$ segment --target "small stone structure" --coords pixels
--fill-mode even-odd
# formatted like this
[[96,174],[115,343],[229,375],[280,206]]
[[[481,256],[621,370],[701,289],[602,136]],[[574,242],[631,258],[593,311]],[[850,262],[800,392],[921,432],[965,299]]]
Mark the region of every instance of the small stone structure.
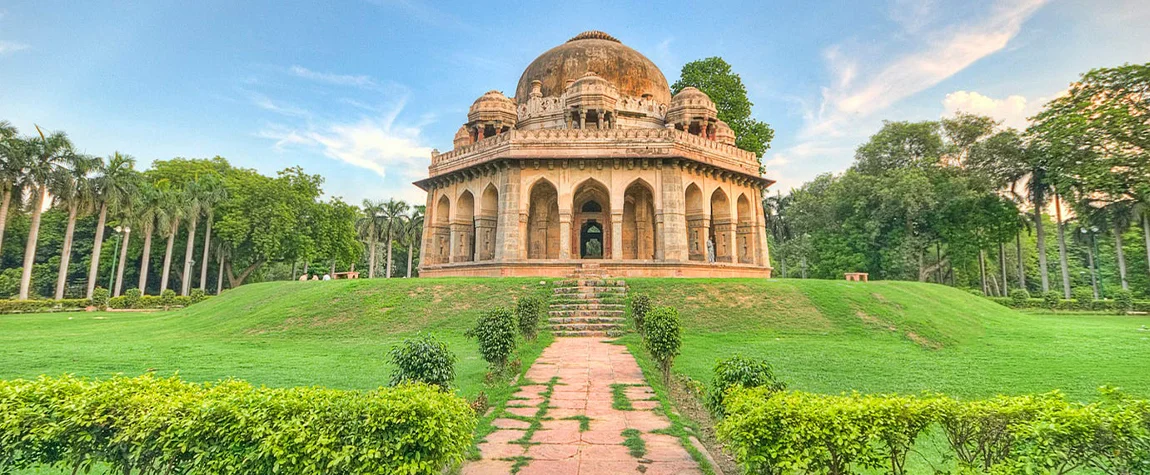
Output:
[[673,96],[663,74],[649,59],[605,33],[590,30],[540,55],[522,74],[513,99],[491,90],[475,101],[454,138],[454,149],[443,154],[433,150],[428,177],[415,183],[428,192],[420,269],[420,276],[473,275],[568,276],[593,261],[605,276],[771,276],[761,193],[773,182],[761,176],[755,154],[736,148],[733,130],[717,118],[716,106],[705,93],[689,86]]
[[845,279],[848,281],[865,282],[869,282],[869,273],[845,273]]

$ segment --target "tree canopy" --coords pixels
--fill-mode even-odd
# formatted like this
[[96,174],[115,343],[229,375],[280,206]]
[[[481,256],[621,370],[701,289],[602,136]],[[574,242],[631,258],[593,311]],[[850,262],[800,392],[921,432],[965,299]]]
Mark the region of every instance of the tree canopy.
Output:
[[733,72],[731,65],[720,57],[711,57],[688,63],[682,67],[680,79],[672,85],[672,92],[676,94],[686,87],[694,87],[707,94],[716,105],[718,119],[727,123],[736,134],[736,144],[739,148],[755,153],[760,159],[769,148],[775,132],[767,123],[752,118],[752,102],[748,99],[747,91],[739,75]]

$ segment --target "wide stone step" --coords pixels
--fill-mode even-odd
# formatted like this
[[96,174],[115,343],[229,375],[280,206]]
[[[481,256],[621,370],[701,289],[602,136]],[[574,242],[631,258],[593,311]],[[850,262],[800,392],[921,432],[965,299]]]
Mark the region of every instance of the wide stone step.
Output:
[[608,337],[608,332],[604,331],[556,331],[552,333],[558,337]]
[[553,289],[553,294],[558,295],[581,293],[611,293],[626,294],[626,287],[596,286],[582,286],[580,287],[557,287]]
[[561,310],[624,310],[625,306],[620,303],[609,303],[587,302],[581,303],[554,303],[549,306],[549,309],[554,311]]
[[620,317],[607,317],[585,316],[578,317],[552,317],[548,319],[548,322],[553,325],[557,324],[580,323],[607,323],[619,325],[625,324],[625,319]]
[[568,279],[558,281],[553,284],[557,287],[599,286],[626,287],[626,282],[622,280],[600,279]]
[[589,291],[587,292],[568,293],[558,294],[554,294],[554,297],[558,299],[579,300],[584,300],[608,298],[622,299],[627,295],[622,292],[599,292]]
[[609,324],[603,323],[597,324],[575,323],[571,323],[567,324],[556,324],[551,326],[552,330],[561,332],[580,331],[607,331],[622,330],[621,326],[614,324]]
[[624,317],[624,310],[553,310],[548,312],[549,317],[575,317],[579,316],[602,317]]

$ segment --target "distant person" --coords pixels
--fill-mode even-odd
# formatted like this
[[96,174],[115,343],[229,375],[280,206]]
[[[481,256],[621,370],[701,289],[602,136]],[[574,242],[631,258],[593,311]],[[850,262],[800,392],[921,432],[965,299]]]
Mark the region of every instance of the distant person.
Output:
[[709,238],[706,244],[707,250],[707,258],[708,262],[712,263],[716,262],[715,249],[715,243],[713,238]]
[[322,280],[325,281],[330,281],[332,278],[330,274],[324,274]]

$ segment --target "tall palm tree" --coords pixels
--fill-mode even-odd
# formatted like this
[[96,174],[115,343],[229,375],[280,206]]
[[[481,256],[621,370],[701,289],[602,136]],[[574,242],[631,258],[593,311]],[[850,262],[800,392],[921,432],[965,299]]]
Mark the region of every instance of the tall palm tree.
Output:
[[227,259],[231,257],[232,253],[232,249],[230,243],[220,240],[215,247],[215,252],[218,262],[218,270],[216,291],[216,295],[221,294],[223,289],[224,275],[225,266]]
[[140,266],[139,282],[138,287],[141,293],[145,293],[148,279],[148,269],[150,261],[152,240],[156,227],[157,221],[163,213],[163,205],[161,189],[167,187],[167,180],[160,180],[163,184],[157,183],[143,182],[139,190],[139,203],[136,210],[136,221],[144,237],[144,241]]
[[64,132],[55,132],[47,135],[37,127],[39,138],[28,140],[25,158],[25,184],[34,191],[29,232],[24,257],[19,296],[23,300],[29,298],[29,293],[41,218],[49,184],[59,168],[64,165],[72,154],[73,145]]
[[24,160],[25,142],[18,137],[17,129],[7,121],[0,121],[0,192],[2,196],[0,200],[0,249],[2,249],[3,239],[10,207],[14,200],[19,202],[22,195],[23,186],[22,181],[24,174]]
[[376,259],[377,243],[382,222],[383,206],[384,202],[364,199],[362,204],[363,206],[362,210],[363,214],[356,222],[357,231],[361,239],[364,239],[368,245],[369,255],[369,267],[368,278],[374,278],[376,267]]
[[1065,225],[1062,214],[1061,201],[1062,201],[1057,193],[1054,194],[1054,201],[1056,213],[1061,274],[1062,278],[1064,298],[1071,299],[1071,286],[1069,269],[1068,265],[1067,250],[1065,235]]
[[225,201],[228,196],[227,190],[222,180],[218,175],[207,175],[203,178],[202,189],[203,193],[201,197],[206,213],[206,227],[204,241],[203,259],[200,276],[199,287],[201,290],[205,290],[207,279],[207,275],[209,260],[209,253],[212,241],[212,228],[214,220],[214,211],[216,207]]
[[191,269],[194,264],[193,257],[196,230],[199,218],[205,212],[205,187],[202,178],[197,178],[185,184],[183,192],[183,201],[185,213],[185,217],[188,221],[185,257],[183,269],[181,276],[181,286],[180,295],[187,296],[191,285]]
[[1117,202],[1108,205],[1106,208],[1111,227],[1111,231],[1114,236],[1116,256],[1122,288],[1125,290],[1129,289],[1128,277],[1125,257],[1123,234],[1131,225],[1134,218],[1134,210],[1130,203],[1126,202]]
[[162,271],[160,292],[167,290],[171,269],[171,260],[173,252],[174,240],[177,235],[180,223],[188,213],[183,201],[184,197],[183,191],[167,185],[161,192],[161,205],[162,213],[159,220],[161,233],[167,238],[166,248]]
[[392,274],[392,257],[393,243],[395,238],[402,226],[402,220],[409,207],[406,202],[390,199],[382,205],[382,216],[385,221],[383,230],[385,238],[387,242],[387,253],[386,278],[390,278]]
[[406,277],[410,278],[412,273],[413,261],[413,255],[417,246],[422,240],[423,228],[424,222],[425,206],[414,206],[411,213],[404,221],[404,226],[402,232],[402,236],[404,243],[407,247],[407,260]]
[[1049,277],[1045,239],[1044,214],[1049,187],[1044,169],[1037,167],[1032,170],[1027,186],[1030,200],[1034,208],[1034,221],[1042,289],[1044,293],[1049,291]]
[[108,212],[120,213],[122,209],[128,206],[131,200],[135,198],[139,177],[134,169],[135,159],[131,156],[116,152],[108,158],[107,164],[102,167],[100,175],[94,179],[99,207],[99,211],[91,262],[88,276],[86,298],[91,298],[97,283],[101,253]]
[[50,191],[57,206],[65,207],[68,211],[67,223],[62,248],[54,299],[63,299],[66,287],[75,227],[78,217],[90,213],[94,205],[96,194],[95,185],[92,174],[99,166],[99,158],[74,153],[68,158],[66,166],[60,169],[56,179],[50,187]]

